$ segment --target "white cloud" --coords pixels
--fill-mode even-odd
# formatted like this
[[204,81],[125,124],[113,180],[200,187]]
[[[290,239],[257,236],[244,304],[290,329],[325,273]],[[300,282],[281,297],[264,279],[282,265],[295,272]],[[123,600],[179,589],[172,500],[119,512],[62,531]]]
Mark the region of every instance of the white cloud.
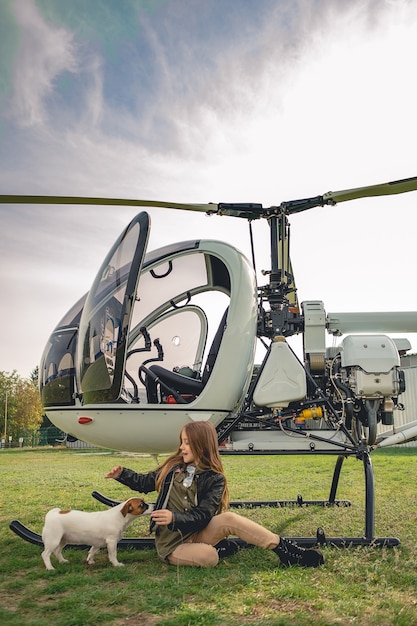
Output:
[[32,0],[15,0],[13,7],[16,19],[21,29],[18,52],[16,58],[14,80],[13,109],[16,120],[21,126],[31,126],[45,123],[47,116],[47,108],[45,100],[53,91],[54,80],[64,71],[75,72],[77,68],[76,51],[72,34],[64,28],[55,28],[44,20]]

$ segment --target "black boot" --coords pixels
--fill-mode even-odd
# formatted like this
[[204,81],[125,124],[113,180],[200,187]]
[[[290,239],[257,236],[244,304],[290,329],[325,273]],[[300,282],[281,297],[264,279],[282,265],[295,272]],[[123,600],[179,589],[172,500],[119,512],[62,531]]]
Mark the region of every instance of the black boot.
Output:
[[218,543],[214,546],[218,553],[219,559],[231,556],[237,553],[239,549],[238,543],[232,540],[227,539],[223,539]]
[[286,566],[297,565],[305,567],[316,567],[324,563],[324,558],[320,551],[313,549],[305,549],[296,545],[289,540],[281,537],[280,542],[277,547],[273,549],[280,559],[281,563]]

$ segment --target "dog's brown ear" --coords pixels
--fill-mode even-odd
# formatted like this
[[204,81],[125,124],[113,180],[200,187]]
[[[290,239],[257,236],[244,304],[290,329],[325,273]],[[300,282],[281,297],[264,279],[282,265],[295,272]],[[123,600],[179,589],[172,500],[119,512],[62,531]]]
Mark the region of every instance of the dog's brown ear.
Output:
[[122,515],[125,517],[126,517],[126,515],[132,512],[133,508],[132,504],[130,500],[128,500],[124,505],[121,510]]

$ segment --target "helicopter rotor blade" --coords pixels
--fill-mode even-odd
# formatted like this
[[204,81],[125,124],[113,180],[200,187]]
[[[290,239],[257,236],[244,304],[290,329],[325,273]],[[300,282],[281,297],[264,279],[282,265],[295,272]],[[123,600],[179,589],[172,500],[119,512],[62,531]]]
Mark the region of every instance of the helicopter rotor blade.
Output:
[[333,192],[328,192],[323,195],[309,198],[284,202],[277,208],[282,210],[285,214],[294,214],[314,207],[328,205],[333,205],[342,202],[367,197],[398,194],[417,190],[417,177],[412,177],[406,179],[380,184],[350,189]]
[[417,190],[417,177],[414,177],[406,179],[375,185],[334,192],[328,192],[322,196],[326,204],[331,204],[366,197],[398,194],[407,192]]
[[125,206],[151,207],[162,208],[170,208],[195,211],[207,213],[216,213],[218,209],[218,205],[213,203],[205,204],[197,204],[147,200],[110,198],[59,196],[21,195],[0,195],[0,203],[5,204],[52,204],[75,205],[92,205]]
[[0,204],[53,204],[76,205],[127,206],[169,208],[202,212],[209,214],[227,215],[251,220],[263,217],[267,218],[284,213],[289,215],[307,210],[318,206],[331,205],[346,201],[367,197],[398,194],[417,190],[417,177],[409,178],[386,183],[326,193],[318,196],[284,202],[277,206],[269,207],[264,207],[260,204],[254,203],[220,203],[198,204],[148,200],[67,196],[21,195],[0,195]]

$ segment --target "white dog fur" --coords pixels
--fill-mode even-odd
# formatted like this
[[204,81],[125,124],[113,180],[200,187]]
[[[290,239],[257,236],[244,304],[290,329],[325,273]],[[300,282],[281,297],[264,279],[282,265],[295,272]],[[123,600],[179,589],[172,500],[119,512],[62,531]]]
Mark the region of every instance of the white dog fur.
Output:
[[136,517],[143,514],[150,515],[155,505],[145,503],[143,499],[138,497],[132,497],[126,501],[104,511],[86,512],[75,510],[65,511],[55,507],[46,514],[42,537],[44,548],[42,556],[46,569],[51,570],[55,569],[51,563],[51,555],[54,554],[60,563],[68,562],[62,555],[62,550],[67,544],[74,545],[80,544],[91,546],[86,560],[89,565],[94,563],[94,557],[101,547],[107,546],[109,561],[115,566],[124,566],[117,558],[117,544],[122,537],[123,533]]

